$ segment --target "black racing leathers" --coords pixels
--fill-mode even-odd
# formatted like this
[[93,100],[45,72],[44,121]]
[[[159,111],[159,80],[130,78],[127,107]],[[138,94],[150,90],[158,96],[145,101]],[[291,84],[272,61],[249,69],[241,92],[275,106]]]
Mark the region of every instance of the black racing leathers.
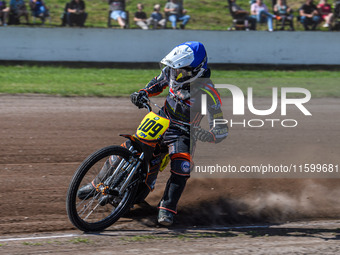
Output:
[[[193,126],[199,126],[201,121],[204,116],[201,113],[201,101],[202,94],[205,94],[207,98],[207,104],[208,120],[211,132],[213,133],[216,143],[220,142],[227,137],[228,132],[228,128],[226,124],[216,124],[214,128],[214,119],[223,119],[223,114],[221,108],[222,103],[219,94],[210,79],[210,68],[203,75],[203,77],[197,79],[187,87],[181,90],[175,91],[170,87],[166,100],[164,108],[165,111],[172,121],[176,122],[178,120],[189,123]],[[142,90],[146,91],[150,97],[160,94],[163,90],[169,86],[168,72],[168,66],[162,70],[160,75],[152,79]]]
[[[174,90],[171,86],[168,78],[169,70],[166,66],[160,75],[152,79],[142,90],[146,91],[149,97],[160,94],[165,88],[170,87],[163,110],[170,119],[172,123],[181,124],[180,122],[190,123],[192,128],[199,126],[204,115],[201,114],[201,99],[202,95],[206,95],[208,119],[211,133],[213,134],[214,142],[217,143],[225,139],[228,133],[228,128],[226,124],[214,125],[214,119],[223,119],[223,115],[221,109],[221,100],[219,95],[210,79],[210,72],[209,68],[202,77],[197,79],[189,85],[179,90]],[[184,189],[187,180],[190,176],[190,172],[193,166],[192,157],[195,145],[195,139],[190,139],[190,135],[184,132],[175,125],[171,125],[164,135],[164,144],[168,147],[171,160],[171,175],[168,181],[162,198],[159,205],[159,209],[164,209],[177,214],[177,204]],[[157,178],[156,173],[154,178]]]

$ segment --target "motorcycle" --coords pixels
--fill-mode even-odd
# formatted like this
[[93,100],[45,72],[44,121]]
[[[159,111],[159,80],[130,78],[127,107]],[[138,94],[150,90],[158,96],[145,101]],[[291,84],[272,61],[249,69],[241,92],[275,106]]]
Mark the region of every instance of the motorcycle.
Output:
[[[157,104],[152,103],[162,110],[158,113],[152,112],[151,102],[146,96],[143,105],[148,111],[138,127],[135,135],[120,134],[127,139],[128,146],[109,146],[98,150],[87,157],[81,164],[76,171],[72,179],[67,192],[66,206],[69,219],[74,226],[80,230],[87,232],[97,231],[101,231],[109,227],[122,217],[133,205],[142,202],[147,196],[152,189],[152,182],[156,182],[150,177],[155,174],[150,170],[150,164],[157,149],[159,151],[163,136],[171,124],[175,126],[185,134],[190,135],[190,124],[182,122],[173,122]],[[159,171],[162,171],[167,165],[170,160],[167,152],[162,152],[163,154]],[[82,190],[88,185],[90,192],[82,194]]]

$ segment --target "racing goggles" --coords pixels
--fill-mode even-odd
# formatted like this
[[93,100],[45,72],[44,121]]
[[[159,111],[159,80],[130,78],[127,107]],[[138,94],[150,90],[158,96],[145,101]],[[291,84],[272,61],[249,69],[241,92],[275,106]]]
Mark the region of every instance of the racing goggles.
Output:
[[182,83],[188,80],[193,77],[193,72],[191,68],[180,68],[178,69],[170,68],[170,80],[172,80],[178,83]]

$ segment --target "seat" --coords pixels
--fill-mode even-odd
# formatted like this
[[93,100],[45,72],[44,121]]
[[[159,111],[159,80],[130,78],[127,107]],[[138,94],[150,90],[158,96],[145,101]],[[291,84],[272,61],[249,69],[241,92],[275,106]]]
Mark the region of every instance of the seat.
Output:
[[[169,23],[171,23],[169,20],[169,16],[171,16],[171,14],[167,12],[164,12],[166,22],[165,23],[164,29],[165,27],[165,29],[172,28],[171,24],[170,25],[169,27],[168,24]],[[181,1],[177,1],[177,3],[181,3],[182,5],[183,8],[183,1],[179,2]],[[179,20],[177,16],[177,18],[177,23]],[[167,2],[170,2],[170,0],[167,0]]]
[[10,10],[8,16],[8,25],[19,25],[21,24],[21,20],[20,20],[23,15],[26,19],[26,24],[30,23],[29,22],[28,14],[26,6],[26,4],[20,8],[22,11],[26,11],[19,16],[19,13],[14,8],[10,8]]
[[245,14],[236,14],[232,9],[232,4],[231,0],[228,0],[228,3],[229,11],[232,17],[232,26],[227,29],[230,30],[234,30],[232,29],[239,30],[245,30],[249,28],[247,25],[247,15]]
[[5,25],[6,24],[7,26],[8,21],[8,17],[10,10],[10,8],[6,6],[6,2],[4,1],[0,1],[0,21],[1,25]]
[[[283,27],[284,25],[284,27],[289,26],[290,28],[290,26],[294,27],[294,16],[292,16],[292,19],[287,19],[287,17],[284,21]],[[272,8],[274,15],[281,16],[279,17],[284,18],[282,17],[287,15],[282,15],[281,15],[274,10],[274,6],[276,5],[277,1],[278,0],[272,0]],[[281,26],[282,26],[282,20],[275,19],[275,30],[278,30],[278,27]],[[292,14],[293,11],[290,11],[292,12],[288,14]]]
[[40,19],[42,23],[43,24],[44,24],[46,19],[48,19],[50,24],[51,24],[51,18],[50,13],[48,9],[46,9],[44,13],[42,13],[39,15],[36,14],[34,9],[35,7],[35,6],[32,0],[29,3],[31,14],[33,22],[34,25],[36,22],[36,18]]
[[128,28],[130,27],[129,16],[129,11],[126,10],[126,6],[125,1],[120,1],[108,0],[109,8],[107,21],[107,25],[110,29],[112,26],[112,20],[111,18],[112,10],[117,8],[112,8],[111,5],[115,5],[119,2],[123,5],[121,6],[120,4],[117,6],[121,7],[118,9],[123,9],[126,14],[126,28]]
[[[170,14],[165,12],[165,20],[166,18],[165,27],[167,29],[172,28],[171,22],[169,20],[169,18]],[[177,18],[177,23],[179,21]],[[170,23],[170,26],[168,24]]]
[[61,16],[62,23],[61,26],[66,26],[68,23],[68,11],[67,11],[69,7],[70,3],[66,3],[64,9],[64,10]]
[[[110,9],[108,12],[108,18],[107,25],[110,29],[112,26],[112,22],[111,15],[112,11]],[[125,11],[126,13],[127,18],[126,23],[126,28],[129,28],[130,27],[129,20],[129,11]]]
[[20,19],[21,18],[17,16],[17,12],[16,14],[11,8],[9,13],[8,20],[8,25],[19,25],[21,24]]
[[335,31],[340,31],[340,1],[336,1],[335,3],[334,12],[333,16],[334,24],[332,27],[332,30]]

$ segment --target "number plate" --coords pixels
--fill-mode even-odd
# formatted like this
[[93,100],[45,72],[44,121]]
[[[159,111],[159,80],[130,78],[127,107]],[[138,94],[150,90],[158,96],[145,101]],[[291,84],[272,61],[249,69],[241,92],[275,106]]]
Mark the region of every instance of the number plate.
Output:
[[144,118],[138,128],[136,133],[137,137],[146,140],[156,140],[160,138],[165,132],[168,128],[170,123],[170,120],[166,118],[160,116],[154,113],[155,112],[149,112]]

